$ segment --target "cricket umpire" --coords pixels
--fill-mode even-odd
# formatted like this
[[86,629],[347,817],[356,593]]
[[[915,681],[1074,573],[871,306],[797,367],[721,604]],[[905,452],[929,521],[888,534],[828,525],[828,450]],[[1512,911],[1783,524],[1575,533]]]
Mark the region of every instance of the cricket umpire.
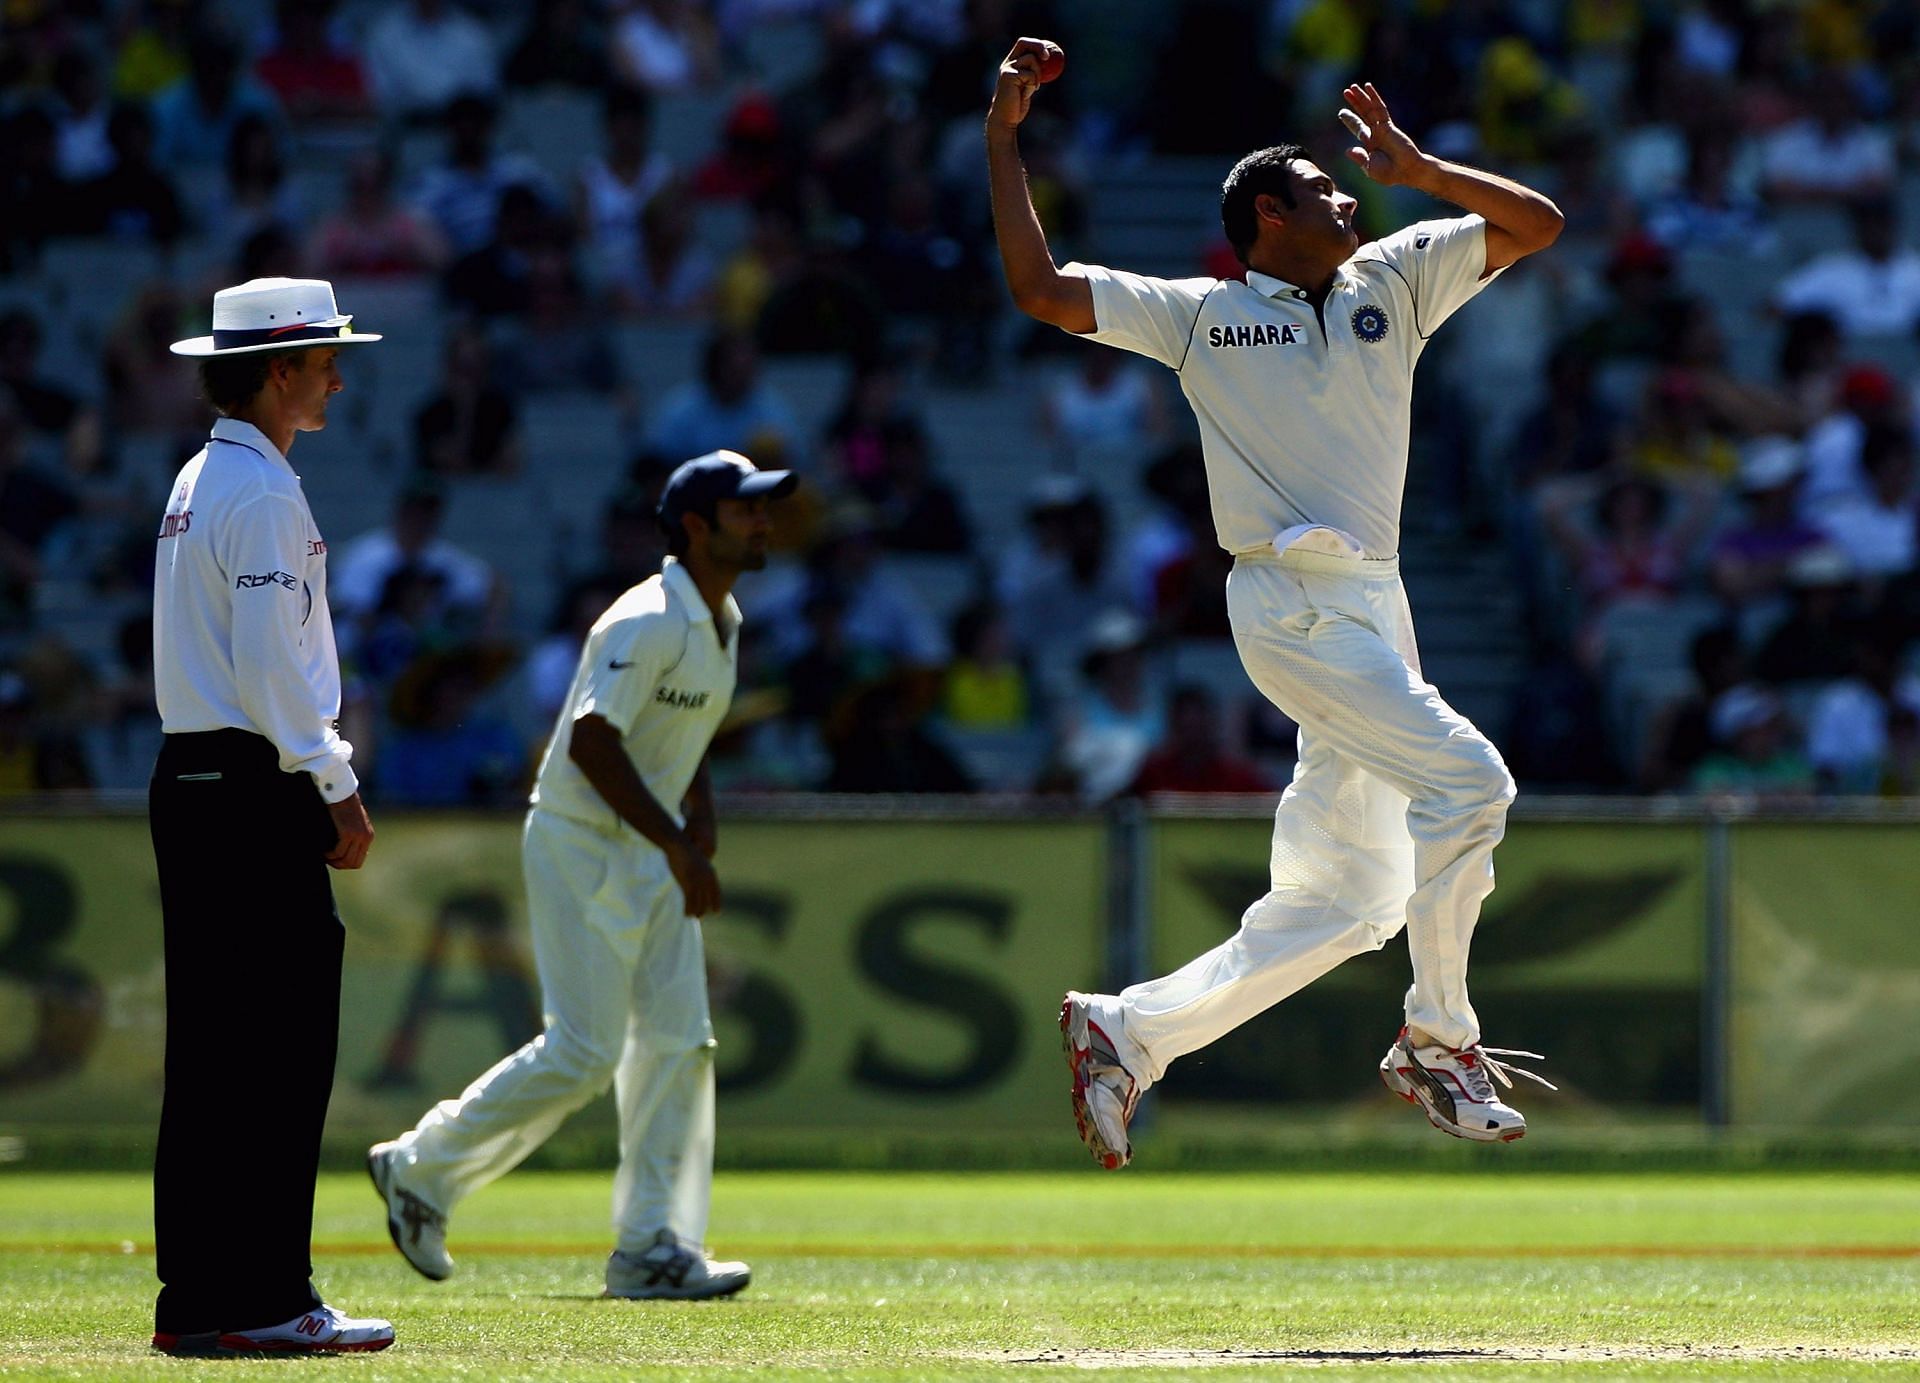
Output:
[[341,347],[382,339],[353,329],[325,281],[266,277],[217,292],[210,335],[173,343],[172,352],[197,359],[203,392],[219,415],[206,447],[179,471],[157,535],[154,620],[156,695],[165,735],[150,787],[150,819],[163,911],[167,1026],[164,1100],[153,1178],[159,1292],[153,1346],[169,1352],[324,1352],[381,1350],[395,1338],[388,1321],[351,1319],[323,1303],[311,1284],[310,1243],[316,1164],[336,1064],[343,939],[327,868],[359,869],[374,836],[351,765],[352,746],[339,737],[340,673],[326,597],[326,547],[287,457],[296,434],[325,428],[329,399],[343,387],[336,360]]
[[798,478],[788,471],[761,471],[737,452],[717,451],[683,463],[668,478],[657,510],[670,546],[662,571],[623,593],[592,626],[537,778],[522,838],[529,916],[546,1017],[543,1033],[424,1114],[414,1128],[369,1150],[369,1171],[386,1205],[393,1242],[417,1272],[439,1281],[455,1270],[446,1248],[447,1214],[459,1200],[515,1167],[572,1113],[614,1083],[620,1130],[613,1212],[616,1246],[604,1269],[609,1297],[693,1299],[730,1295],[749,1283],[747,1264],[709,1260],[703,1245],[709,1215],[715,1119],[714,1053],[699,918],[719,909],[720,887],[711,862],[717,838],[705,756],[735,691],[741,611],[730,592],[739,574],[766,565],[770,501],[792,491]]
[[1493,880],[1492,860],[1515,788],[1497,749],[1424,678],[1398,566],[1399,520],[1408,463],[1413,373],[1430,335],[1506,268],[1556,240],[1564,219],[1549,198],[1515,181],[1426,155],[1398,125],[1370,83],[1345,88],[1348,157],[1376,184],[1413,187],[1467,213],[1421,221],[1364,245],[1355,224],[1356,201],[1294,143],[1252,151],[1228,173],[1221,195],[1222,224],[1245,278],[1162,279],[1091,264],[1056,266],[1026,190],[1016,134],[1042,81],[1065,64],[1056,44],[1022,38],[1001,65],[985,130],[995,230],[1013,300],[1036,319],[1157,360],[1175,372],[1199,425],[1218,543],[1235,561],[1225,590],[1232,632],[1244,669],[1260,692],[1300,725],[1298,769],[1276,812],[1268,892],[1249,907],[1235,936],[1172,973],[1110,994],[1068,993],[1061,1014],[1079,1133],[1104,1167],[1130,1159],[1127,1125],[1140,1094],[1178,1057],[1202,1048],[1349,958],[1407,931],[1413,974],[1401,1030],[1378,1065],[1381,1080],[1449,1134],[1479,1141],[1513,1141],[1527,1122],[1497,1091],[1516,1072],[1482,1038],[1465,982],[1470,939]]

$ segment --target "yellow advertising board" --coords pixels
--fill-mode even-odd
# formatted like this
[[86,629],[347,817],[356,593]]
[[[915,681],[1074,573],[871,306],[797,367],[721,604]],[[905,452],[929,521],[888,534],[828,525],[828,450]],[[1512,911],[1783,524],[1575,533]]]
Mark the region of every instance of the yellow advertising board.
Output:
[[[1055,1022],[1060,991],[1099,981],[1106,927],[1104,826],[1092,821],[723,822],[719,867],[729,907],[706,925],[725,1121],[730,1127],[922,1128],[950,1121],[971,1129],[1028,1127],[1036,1115],[1058,1115],[1064,1089]],[[538,1031],[538,989],[525,936],[517,818],[386,817],[366,870],[334,879],[347,934],[342,1037],[330,1127],[335,1132],[393,1133]],[[157,894],[144,821],[5,818],[0,831],[0,1126],[150,1125],[158,1118],[164,1026]]]
[[[1547,1052],[1546,1072],[1568,1087],[1568,1097],[1607,1107],[1696,1105],[1701,1097],[1705,882],[1704,826],[1672,823],[1514,821],[1495,857],[1498,886],[1488,901],[1472,946],[1471,993],[1489,1044]],[[1163,1098],[1329,1101],[1375,1094],[1369,1069],[1397,1031],[1411,968],[1403,933],[1379,952],[1353,958],[1208,1049],[1205,1060],[1174,1065],[1162,1089]],[[1153,966],[1161,974],[1231,937],[1245,908],[1268,889],[1271,820],[1175,818],[1153,826],[1148,891]]]

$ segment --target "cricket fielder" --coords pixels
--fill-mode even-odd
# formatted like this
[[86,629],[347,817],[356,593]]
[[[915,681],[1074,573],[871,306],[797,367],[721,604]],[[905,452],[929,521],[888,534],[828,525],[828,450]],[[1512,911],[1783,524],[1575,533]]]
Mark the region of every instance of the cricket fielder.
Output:
[[1218,541],[1235,559],[1226,590],[1230,622],[1244,668],[1263,694],[1300,725],[1298,768],[1276,811],[1269,892],[1246,911],[1236,936],[1169,975],[1110,994],[1067,994],[1061,1016],[1080,1136],[1105,1168],[1129,1162],[1128,1124],[1140,1096],[1179,1056],[1205,1046],[1342,962],[1408,929],[1413,973],[1403,1026],[1379,1067],[1383,1081],[1447,1133],[1479,1141],[1510,1141],[1525,1133],[1525,1119],[1500,1098],[1490,1078],[1512,1085],[1501,1049],[1486,1049],[1466,989],[1467,953],[1515,786],[1495,747],[1423,678],[1397,564],[1399,517],[1407,465],[1412,374],[1428,336],[1508,265],[1553,243],[1564,219],[1548,198],[1506,179],[1427,156],[1398,128],[1372,85],[1348,86],[1341,118],[1356,141],[1347,154],[1378,184],[1412,186],[1464,208],[1465,217],[1422,221],[1363,248],[1353,223],[1357,202],[1291,143],[1248,153],[1225,178],[1220,214],[1247,279],[1160,280],[1093,265],[1055,266],[1026,189],[1016,137],[1055,45],[1022,38],[1002,63],[985,128],[996,233],[1012,298],[1031,317],[1158,360],[1176,372],[1199,423]]
[[416,1270],[437,1281],[455,1268],[446,1246],[447,1215],[463,1197],[515,1167],[571,1113],[614,1083],[620,1126],[620,1155],[612,1204],[617,1244],[605,1267],[606,1296],[631,1298],[727,1296],[748,1285],[747,1264],[710,1261],[703,1248],[711,1191],[715,1094],[703,944],[697,919],[719,909],[722,894],[712,864],[717,834],[704,756],[733,696],[741,613],[730,592],[739,574],[766,565],[770,500],[792,492],[798,479],[788,471],[759,471],[743,456],[721,450],[686,462],[670,475],[658,507],[671,552],[660,573],[625,592],[594,624],[538,776],[523,836],[529,916],[546,1017],[544,1033],[425,1114],[414,1129],[369,1150],[369,1171],[386,1205],[393,1243]]

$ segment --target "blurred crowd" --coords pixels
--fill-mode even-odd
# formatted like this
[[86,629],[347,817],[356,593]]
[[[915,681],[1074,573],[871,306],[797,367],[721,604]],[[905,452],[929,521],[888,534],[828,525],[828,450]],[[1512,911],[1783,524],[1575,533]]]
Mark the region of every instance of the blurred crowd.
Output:
[[[1913,792],[1920,772],[1920,507],[1912,430],[1920,349],[1920,4],[1907,0],[1112,0],[1097,6],[990,0],[275,0],[21,0],[0,25],[0,793],[137,786],[151,760],[150,525],[210,417],[167,342],[202,329],[213,288],[268,273],[333,278],[347,308],[432,337],[439,377],[409,401],[377,524],[343,532],[318,502],[349,689],[343,725],[376,803],[502,806],[520,800],[592,618],[662,556],[651,506],[676,462],[724,446],[807,479],[780,517],[779,561],[745,588],[741,694],[716,753],[716,780],[735,790],[1060,793],[1087,802],[1168,791],[1273,793],[1291,772],[1292,728],[1234,668],[1198,448],[1174,379],[1118,352],[1029,327],[1006,303],[991,235],[978,130],[996,64],[1017,33],[1054,35],[1072,58],[1022,134],[1036,203],[1060,259],[1106,254],[1113,174],[1218,164],[1261,144],[1297,137],[1357,196],[1374,234],[1436,209],[1363,183],[1330,116],[1348,79],[1371,79],[1429,151],[1519,175],[1557,198],[1569,230],[1435,337],[1417,394],[1408,544],[1500,577],[1526,641],[1507,678],[1513,713],[1489,728],[1529,787],[1766,796]],[[555,397],[604,408],[619,444],[586,461],[603,498],[596,521],[537,583],[505,577],[506,554],[448,540],[451,503],[504,504],[556,444],[527,420]],[[47,269],[71,245],[118,247],[161,271],[125,274],[100,322]],[[986,459],[939,417],[940,400],[972,395],[1021,420],[1024,456]],[[1165,264],[1114,263],[1165,272],[1236,274],[1203,185]],[[621,342],[658,326],[693,341],[674,386],[635,372]],[[790,397],[771,365],[820,356],[839,362],[827,403]],[[330,435],[301,444],[302,464],[353,467],[358,443]],[[532,141],[511,117],[541,103],[585,116]]]

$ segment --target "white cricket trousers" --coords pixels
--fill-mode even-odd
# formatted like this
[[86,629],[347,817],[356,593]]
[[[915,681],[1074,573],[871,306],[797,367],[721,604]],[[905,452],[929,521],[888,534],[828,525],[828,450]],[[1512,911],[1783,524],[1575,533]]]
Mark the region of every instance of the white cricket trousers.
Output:
[[1177,1057],[1207,1045],[1355,954],[1377,949],[1406,927],[1414,977],[1406,998],[1406,1021],[1452,1047],[1479,1041],[1479,1026],[1465,986],[1469,944],[1483,900],[1493,887],[1491,857],[1516,790],[1492,743],[1423,679],[1397,559],[1363,559],[1295,548],[1238,557],[1226,587],[1230,622],[1243,665],[1260,692],[1301,726],[1297,770],[1276,811],[1269,892],[1247,909],[1235,936],[1165,977],[1129,987],[1119,997],[1124,1059],[1136,1077],[1150,1083]]
[[545,1031],[476,1079],[458,1098],[439,1102],[401,1139],[408,1184],[443,1211],[519,1164],[571,1114],[614,1083],[620,1128],[620,1157],[612,1200],[618,1249],[638,1254],[666,1227],[686,1244],[703,1245],[710,1205],[715,1109],[713,1054],[702,937],[661,852],[628,831],[616,835],[534,808],[525,819],[523,851],[531,933],[543,994]]

